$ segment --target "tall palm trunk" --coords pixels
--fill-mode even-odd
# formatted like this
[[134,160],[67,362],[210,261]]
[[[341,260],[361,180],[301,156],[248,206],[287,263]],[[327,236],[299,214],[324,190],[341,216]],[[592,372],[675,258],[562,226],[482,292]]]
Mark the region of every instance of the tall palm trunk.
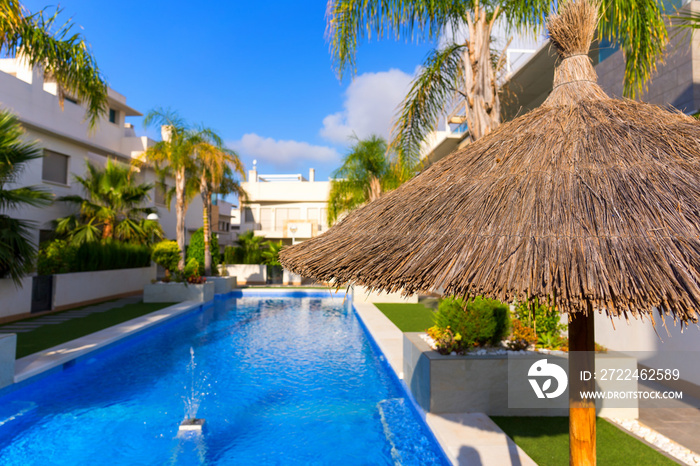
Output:
[[176,195],[176,236],[178,246],[180,250],[180,260],[178,263],[178,270],[182,272],[185,266],[185,257],[184,253],[185,249],[185,216],[186,212],[185,193],[185,186],[186,182],[185,175],[185,168],[183,167],[177,170],[175,175]]
[[211,197],[205,171],[202,172],[200,183],[200,193],[202,198],[203,208],[203,226],[204,248],[204,267],[205,275],[210,276],[212,268],[212,257],[210,247],[210,242],[211,230],[210,226],[211,220]]
[[495,20],[498,16],[499,8],[495,9],[492,19],[488,20],[485,8],[476,7],[472,18],[471,14],[467,15],[467,22],[469,33],[469,38],[463,62],[465,69],[466,117],[471,139],[475,141],[495,130],[500,125],[500,101],[496,87],[495,71],[491,59],[490,45],[492,28]]
[[113,238],[113,220],[110,218],[104,221],[104,224],[102,234],[102,239],[109,239]]
[[368,192],[367,201],[369,202],[373,201],[377,199],[381,196],[382,192],[381,182],[376,176],[372,176],[368,188]]

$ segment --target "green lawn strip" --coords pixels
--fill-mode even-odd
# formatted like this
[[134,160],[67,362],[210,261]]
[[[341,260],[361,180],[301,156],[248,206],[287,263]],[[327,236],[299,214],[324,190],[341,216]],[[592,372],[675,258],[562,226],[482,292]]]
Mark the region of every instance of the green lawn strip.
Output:
[[[567,417],[490,417],[498,426],[540,466],[558,466],[569,462],[569,434]],[[676,463],[639,440],[615,427],[604,419],[598,418],[596,423],[597,463],[602,466],[611,465],[675,465]]]
[[[57,324],[47,324],[31,331],[17,334],[17,350],[16,357],[20,358],[34,353],[81,337],[155,311],[171,305],[174,303],[134,303],[100,313],[96,313],[83,317],[77,317],[65,322]],[[29,321],[35,319],[27,319],[23,321]]]
[[434,311],[419,303],[375,303],[375,306],[379,309],[403,332],[421,332],[434,325]]

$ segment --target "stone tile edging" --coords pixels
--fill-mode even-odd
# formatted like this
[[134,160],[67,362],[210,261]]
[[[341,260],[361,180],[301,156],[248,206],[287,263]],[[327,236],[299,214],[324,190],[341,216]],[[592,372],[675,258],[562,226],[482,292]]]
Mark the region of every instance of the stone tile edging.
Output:
[[208,304],[190,301],[185,301],[136,318],[36,353],[19,359],[15,363],[15,373],[14,380],[16,384],[37,376],[98,350],[164,322]]

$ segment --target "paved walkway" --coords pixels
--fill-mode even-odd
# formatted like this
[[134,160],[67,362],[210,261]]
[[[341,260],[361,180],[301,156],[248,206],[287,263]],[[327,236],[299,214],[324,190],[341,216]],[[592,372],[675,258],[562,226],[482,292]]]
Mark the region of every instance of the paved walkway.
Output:
[[80,318],[88,316],[92,314],[104,312],[130,304],[138,303],[142,300],[142,296],[138,295],[119,299],[113,301],[101,303],[75,310],[53,314],[48,314],[31,320],[19,321],[0,326],[0,334],[11,333],[25,333],[46,325],[56,325],[76,318]]
[[[639,422],[696,453],[700,453],[700,438],[698,434],[700,430],[700,401],[684,392],[682,400],[640,400],[640,409]],[[640,390],[653,390],[657,391],[674,390],[651,382],[645,382],[644,384],[640,383]]]
[[[185,301],[142,316],[59,345],[16,360],[14,382],[20,382],[66,363],[117,341],[187,312],[202,305],[200,302]],[[109,309],[104,309],[96,312],[103,312]]]

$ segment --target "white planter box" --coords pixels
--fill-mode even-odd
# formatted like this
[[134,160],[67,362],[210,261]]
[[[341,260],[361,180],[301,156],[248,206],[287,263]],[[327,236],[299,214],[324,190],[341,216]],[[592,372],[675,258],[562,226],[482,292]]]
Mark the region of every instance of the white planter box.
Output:
[[0,334],[0,388],[1,388],[14,383],[16,348],[16,334]]
[[[427,412],[436,414],[458,412],[482,412],[489,416],[568,416],[568,408],[553,409],[533,408],[508,408],[508,355],[476,355],[458,356],[442,355],[435,351],[420,337],[420,333],[407,332],[403,334],[403,365],[404,381],[421,407]],[[619,408],[607,406],[605,400],[597,400],[596,404],[598,415],[624,419],[638,419],[638,408]],[[624,367],[633,370],[637,367],[635,359],[617,354],[599,356],[609,361],[610,367]],[[619,382],[595,382],[601,390],[611,389],[620,390]],[[637,380],[631,380],[626,388],[630,391],[637,391]],[[562,358],[568,359],[568,355],[543,355],[543,358],[557,359]],[[529,392],[531,388],[526,382],[521,389]],[[629,402],[637,406],[636,400]]]
[[168,302],[173,303],[187,301],[205,302],[213,299],[215,292],[215,284],[212,282],[207,282],[202,284],[170,283],[161,283],[149,284],[144,287],[143,301],[146,303]]
[[229,264],[227,267],[228,275],[237,277],[237,284],[239,285],[266,284],[267,274],[267,265],[247,264]]
[[237,284],[237,277],[233,276],[222,277],[216,276],[214,277],[205,277],[207,282],[212,282],[215,286],[215,294],[224,294],[229,292],[236,288]]
[[156,268],[154,264],[152,267],[84,272],[55,275],[54,288],[53,309],[59,308],[86,302],[137,292],[156,277]]

